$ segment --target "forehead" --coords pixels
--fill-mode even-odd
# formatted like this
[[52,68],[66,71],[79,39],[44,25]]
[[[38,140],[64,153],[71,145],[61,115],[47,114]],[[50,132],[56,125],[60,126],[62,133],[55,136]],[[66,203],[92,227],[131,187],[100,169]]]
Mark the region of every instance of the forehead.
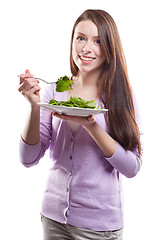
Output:
[[79,22],[75,29],[75,34],[82,33],[86,35],[95,36],[93,37],[98,37],[99,33],[98,35],[98,31],[97,27],[92,21],[88,20],[84,20],[84,21]]

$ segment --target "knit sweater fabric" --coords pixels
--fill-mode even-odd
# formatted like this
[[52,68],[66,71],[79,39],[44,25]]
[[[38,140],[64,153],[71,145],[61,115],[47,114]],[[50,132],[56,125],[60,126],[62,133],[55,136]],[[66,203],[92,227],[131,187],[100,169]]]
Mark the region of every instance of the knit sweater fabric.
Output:
[[[36,165],[43,156],[49,147],[50,157],[52,160],[52,166],[50,170],[46,186],[42,203],[41,214],[46,217],[61,223],[67,223],[77,227],[98,231],[106,231],[117,230],[123,228],[123,204],[122,181],[122,174],[129,178],[134,177],[140,169],[141,165],[141,161],[139,157],[137,149],[134,151],[126,151],[117,141],[117,147],[115,153],[109,158],[105,157],[101,150],[86,130],[80,125],[74,136],[66,120],[62,120],[51,115],[49,110],[41,108],[40,119],[40,142],[35,145],[28,145],[20,138],[20,160],[24,166],[29,167]],[[55,92],[55,85],[53,84],[46,88],[41,101],[47,104],[50,99],[62,100],[66,101],[68,96],[67,92],[61,93]],[[103,130],[108,132],[107,125],[103,113],[96,116],[96,121]],[[97,104],[100,102],[97,99]]]

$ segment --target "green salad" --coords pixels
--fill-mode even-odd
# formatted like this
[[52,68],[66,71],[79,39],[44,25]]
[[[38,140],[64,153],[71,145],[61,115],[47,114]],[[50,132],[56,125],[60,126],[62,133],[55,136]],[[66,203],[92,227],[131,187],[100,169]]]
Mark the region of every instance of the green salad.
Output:
[[56,85],[56,91],[59,92],[63,92],[69,90],[74,90],[72,89],[72,85],[73,81],[71,80],[70,79],[70,78],[65,75],[64,77],[61,77],[57,80]]
[[94,109],[100,109],[100,103],[97,108],[96,106],[96,101],[92,100],[93,101],[86,101],[83,99],[79,97],[71,96],[69,100],[65,101],[59,101],[52,99],[49,101],[50,106],[51,105],[56,105],[60,106],[73,107],[83,108]]

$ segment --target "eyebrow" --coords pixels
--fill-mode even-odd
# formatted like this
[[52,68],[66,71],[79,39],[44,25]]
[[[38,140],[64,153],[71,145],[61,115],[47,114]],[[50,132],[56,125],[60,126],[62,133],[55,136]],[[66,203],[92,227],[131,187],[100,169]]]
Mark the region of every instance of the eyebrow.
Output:
[[[83,33],[81,32],[77,32],[74,34],[79,34],[85,36],[87,36]],[[99,36],[93,36],[93,38],[99,38]]]

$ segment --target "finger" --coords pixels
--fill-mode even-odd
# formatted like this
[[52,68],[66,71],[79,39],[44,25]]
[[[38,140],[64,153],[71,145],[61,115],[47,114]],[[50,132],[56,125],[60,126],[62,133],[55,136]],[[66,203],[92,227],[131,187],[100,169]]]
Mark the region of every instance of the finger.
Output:
[[56,112],[52,114],[54,116],[59,118],[63,120],[69,120],[79,124],[82,124],[83,121],[87,121],[87,118],[85,117],[74,116],[63,114],[61,114]]
[[30,69],[26,69],[25,72],[26,73],[31,75],[30,71],[28,70]]
[[27,78],[32,77],[30,75],[26,74],[22,74],[18,75],[20,80],[20,84],[24,82],[26,79]]
[[29,69],[26,69],[25,72],[29,77],[34,77],[34,75],[30,73]]
[[24,80],[25,81],[29,84],[36,83],[38,84],[39,82],[36,78],[32,77],[25,77]]
[[27,69],[24,74],[21,74],[17,76],[20,78],[20,85],[25,79],[26,78],[34,78],[34,75],[30,73],[28,69]]
[[96,121],[96,117],[94,115],[90,115],[88,118],[88,121],[92,123]]
[[37,86],[34,86],[27,91],[25,90],[27,89],[23,89],[21,92],[23,96],[24,95],[28,97],[28,98],[34,94],[40,93],[39,92],[41,89],[39,85],[35,85]]
[[25,74],[22,74],[18,75],[19,77],[20,84],[24,82],[24,79],[28,76]]
[[39,85],[36,85],[33,87],[28,91],[27,92],[28,94],[32,94],[40,91],[41,89]]
[[38,85],[38,81],[36,79],[32,78],[25,78],[23,82],[21,84],[18,90],[19,92],[24,91],[28,91],[33,87],[37,85]]
[[52,117],[55,113],[53,110],[51,113]]
[[51,112],[51,115],[54,116],[58,117],[59,118],[63,118],[64,119],[67,115],[61,113],[55,112]]
[[19,93],[20,92],[26,88],[27,83],[25,81],[21,83],[18,89]]

